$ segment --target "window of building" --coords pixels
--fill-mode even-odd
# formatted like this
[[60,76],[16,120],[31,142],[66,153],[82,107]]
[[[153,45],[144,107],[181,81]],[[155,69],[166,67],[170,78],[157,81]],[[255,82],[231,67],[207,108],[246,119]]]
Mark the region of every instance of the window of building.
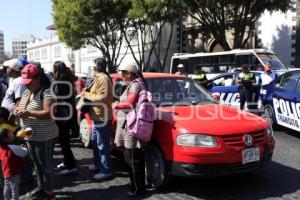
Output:
[[54,51],[54,56],[56,57],[60,57],[61,56],[60,47],[61,46],[55,46]]
[[47,57],[47,50],[48,49],[44,48],[42,50],[42,59],[46,59]]
[[30,60],[34,60],[33,56],[33,52],[31,51],[29,52],[28,53],[28,59]]
[[36,50],[35,53],[35,60],[36,60],[40,59],[40,55],[39,50]]

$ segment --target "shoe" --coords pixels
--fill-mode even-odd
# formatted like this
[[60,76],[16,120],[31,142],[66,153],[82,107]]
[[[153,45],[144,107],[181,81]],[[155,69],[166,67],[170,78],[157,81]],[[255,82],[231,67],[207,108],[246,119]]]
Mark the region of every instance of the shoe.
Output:
[[103,180],[111,177],[112,175],[112,173],[98,173],[94,175],[94,179],[97,180]]
[[29,192],[24,195],[28,198],[30,198],[34,196],[39,193],[43,192],[43,189],[38,187],[39,188],[36,188]]
[[56,174],[61,175],[65,175],[74,174],[78,172],[78,169],[76,168],[72,168],[74,169],[65,169],[61,171],[58,173]]
[[57,166],[58,169],[60,170],[65,169],[65,164],[63,162],[58,165]]
[[89,171],[94,172],[99,171],[99,168],[94,165],[89,165],[91,166],[88,166]]
[[49,193],[45,192],[45,196],[46,196],[45,200],[53,200],[57,197],[56,196],[54,192]]
[[130,198],[140,197],[145,195],[145,192],[138,192],[136,193],[132,192],[128,192],[126,196],[126,197],[132,199]]

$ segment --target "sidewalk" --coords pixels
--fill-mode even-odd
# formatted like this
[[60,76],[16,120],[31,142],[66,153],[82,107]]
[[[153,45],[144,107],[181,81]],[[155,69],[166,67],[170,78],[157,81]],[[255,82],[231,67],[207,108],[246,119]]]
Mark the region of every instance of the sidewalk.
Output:
[[[113,199],[123,199],[127,192],[127,187],[129,183],[129,179],[123,162],[120,159],[113,156],[111,160],[114,174],[113,178],[109,180],[102,182],[98,182],[93,179],[93,173],[89,172],[88,167],[90,165],[92,165],[92,150],[90,149],[83,148],[79,141],[72,144],[72,149],[78,165],[79,171],[77,174],[69,175],[57,175],[58,171],[59,170],[55,169],[55,192],[58,199],[83,199],[87,200],[106,199],[104,200]],[[62,162],[62,156],[60,152],[60,147],[56,144],[54,155],[54,166]],[[21,188],[21,199],[26,199],[25,194],[34,188],[33,183]]]

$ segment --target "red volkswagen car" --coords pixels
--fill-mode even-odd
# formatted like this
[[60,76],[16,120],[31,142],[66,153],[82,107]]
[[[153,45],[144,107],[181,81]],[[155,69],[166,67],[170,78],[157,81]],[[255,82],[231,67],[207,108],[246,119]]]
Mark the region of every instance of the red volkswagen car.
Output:
[[[149,89],[153,94],[153,100],[157,106],[156,119],[153,132],[153,137],[146,149],[146,160],[147,180],[155,187],[160,187],[166,185],[169,181],[171,176],[196,177],[229,175],[250,172],[258,169],[271,160],[275,143],[271,126],[267,120],[253,114],[220,104],[204,89],[198,85],[191,79],[184,76],[159,73],[145,73],[144,76],[147,82]],[[85,142],[89,141],[89,136],[91,123],[87,115],[82,116],[81,131],[82,137]],[[121,93],[123,86],[120,75],[116,74],[113,77],[116,94]],[[112,131],[112,142],[114,135],[114,131]]]

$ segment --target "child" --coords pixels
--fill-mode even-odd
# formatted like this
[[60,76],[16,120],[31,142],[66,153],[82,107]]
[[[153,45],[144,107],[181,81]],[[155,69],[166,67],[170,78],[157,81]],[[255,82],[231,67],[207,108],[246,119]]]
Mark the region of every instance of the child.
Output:
[[24,168],[24,163],[22,158],[26,156],[27,152],[27,150],[18,145],[12,145],[15,139],[14,133],[5,128],[0,128],[0,159],[2,167],[2,172],[4,176],[4,189],[3,193],[4,197],[4,200],[8,200],[10,199],[17,200],[19,199],[19,195],[20,175]]

